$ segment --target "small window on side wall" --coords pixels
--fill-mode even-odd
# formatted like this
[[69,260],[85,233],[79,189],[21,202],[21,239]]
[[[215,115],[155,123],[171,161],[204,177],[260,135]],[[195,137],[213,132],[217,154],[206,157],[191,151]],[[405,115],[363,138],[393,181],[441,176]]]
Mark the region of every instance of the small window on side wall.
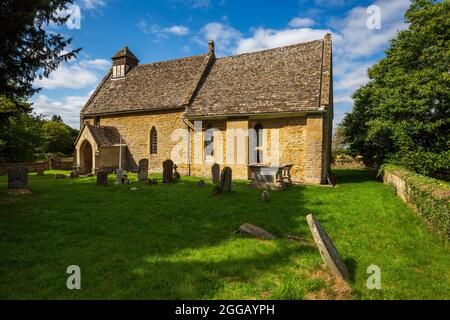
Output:
[[96,116],[95,118],[94,116],[94,124],[95,126],[99,126],[100,124],[100,117]]
[[157,132],[155,128],[156,127],[152,127],[151,131],[150,132],[150,154],[152,155],[156,155],[157,153]]

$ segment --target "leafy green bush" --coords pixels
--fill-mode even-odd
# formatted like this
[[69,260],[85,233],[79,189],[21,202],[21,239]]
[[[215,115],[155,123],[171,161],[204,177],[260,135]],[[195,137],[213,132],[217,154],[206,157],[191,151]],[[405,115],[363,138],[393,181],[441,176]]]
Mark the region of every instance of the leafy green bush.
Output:
[[380,173],[384,174],[385,170],[401,177],[405,181],[407,197],[409,203],[415,210],[427,223],[431,228],[448,241],[450,238],[450,213],[449,209],[450,193],[450,184],[444,181],[430,178],[391,164],[385,164],[380,169]]

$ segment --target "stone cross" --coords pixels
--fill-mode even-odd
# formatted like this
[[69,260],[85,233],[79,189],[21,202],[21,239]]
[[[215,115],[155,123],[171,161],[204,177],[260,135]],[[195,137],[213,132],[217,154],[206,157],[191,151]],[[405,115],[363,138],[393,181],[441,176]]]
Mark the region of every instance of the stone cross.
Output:
[[148,180],[148,159],[142,159],[139,161],[138,174],[138,180],[139,182]]
[[122,169],[116,169],[116,182],[114,183],[119,184],[123,184],[124,182],[124,170]]
[[106,171],[99,171],[97,174],[97,185],[102,186],[107,186],[108,182],[108,176]]
[[163,183],[169,183],[173,182],[173,177],[174,165],[172,160],[167,160],[163,162]]
[[226,167],[222,170],[221,175],[220,186],[224,193],[225,192],[231,192],[232,176],[232,170],[230,167]]
[[213,165],[211,169],[212,183],[214,184],[218,184],[220,181],[220,165],[216,163],[216,164]]
[[335,277],[340,278],[346,281],[350,280],[349,279],[349,274],[345,264],[339,254],[337,250],[329,237],[317,219],[310,213],[307,217],[307,221],[311,232],[318,247],[320,253],[324,262],[330,269],[332,273]]
[[22,166],[14,166],[8,170],[8,190],[24,190],[28,189],[28,171],[26,167]]

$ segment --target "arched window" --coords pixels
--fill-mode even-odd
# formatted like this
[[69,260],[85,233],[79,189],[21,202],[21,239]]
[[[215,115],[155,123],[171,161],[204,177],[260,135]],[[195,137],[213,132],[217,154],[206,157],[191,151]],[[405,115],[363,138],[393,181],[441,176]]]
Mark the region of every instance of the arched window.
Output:
[[263,126],[259,123],[257,124],[256,124],[254,128],[256,136],[256,143],[255,147],[256,155],[256,162],[258,163],[262,163],[263,161]]
[[204,154],[205,160],[207,156],[213,156],[214,154],[214,137],[213,133],[212,126],[210,123],[205,130],[204,139]]
[[151,131],[150,132],[150,154],[154,155],[157,154],[157,132],[155,128],[156,127],[152,127]]

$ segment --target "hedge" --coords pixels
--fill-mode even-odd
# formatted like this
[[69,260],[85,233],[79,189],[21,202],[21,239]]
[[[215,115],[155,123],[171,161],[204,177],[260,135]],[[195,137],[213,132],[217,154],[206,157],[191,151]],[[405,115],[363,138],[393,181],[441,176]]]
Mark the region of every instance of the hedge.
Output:
[[448,242],[450,239],[450,214],[449,210],[450,194],[450,184],[444,181],[435,179],[418,174],[397,166],[387,164],[380,167],[380,174],[382,174],[385,182],[389,182],[389,175],[393,175],[401,182],[403,190],[399,190],[399,185],[395,186],[397,192],[402,198],[406,202],[416,211],[418,215],[422,217],[432,230],[443,237]]

